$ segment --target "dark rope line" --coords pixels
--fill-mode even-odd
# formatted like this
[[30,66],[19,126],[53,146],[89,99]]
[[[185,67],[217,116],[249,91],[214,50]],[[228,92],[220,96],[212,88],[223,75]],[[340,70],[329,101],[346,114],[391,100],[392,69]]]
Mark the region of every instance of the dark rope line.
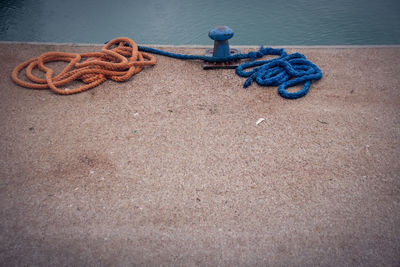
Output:
[[[322,78],[322,71],[302,54],[296,53],[288,55],[284,49],[277,49],[266,47],[262,47],[256,52],[251,52],[243,54],[237,54],[227,57],[216,57],[197,55],[189,55],[169,52],[145,46],[138,46],[139,51],[151,53],[178,59],[187,60],[201,60],[209,62],[224,62],[245,59],[249,59],[252,61],[243,63],[236,68],[236,74],[242,77],[248,77],[244,83],[244,88],[249,87],[254,81],[261,86],[278,86],[278,93],[283,97],[289,99],[296,99],[305,96],[308,92],[312,81],[318,80]],[[303,83],[302,88],[296,92],[288,92],[287,88]],[[279,57],[273,59],[261,61],[255,61],[267,55],[275,55]],[[248,71],[244,70],[252,69]]]

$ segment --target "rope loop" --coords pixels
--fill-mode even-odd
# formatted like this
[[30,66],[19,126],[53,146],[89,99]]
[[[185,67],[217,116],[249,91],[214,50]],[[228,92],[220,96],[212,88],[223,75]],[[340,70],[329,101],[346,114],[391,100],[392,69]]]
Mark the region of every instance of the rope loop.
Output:
[[[109,79],[120,82],[126,81],[133,75],[141,71],[146,66],[150,66],[156,63],[154,56],[144,52],[139,52],[138,47],[135,42],[128,38],[116,38],[105,45],[100,52],[76,54],[76,53],[51,52],[45,53],[38,57],[29,60],[17,66],[13,71],[11,76],[13,81],[17,84],[24,87],[34,89],[50,89],[56,93],[66,95],[77,93],[87,90],[96,86]],[[46,63],[59,61],[68,62],[67,66],[58,74],[54,76],[54,70],[46,66]],[[66,85],[76,80],[81,81],[86,84],[76,88],[66,88]],[[33,69],[37,69],[45,74],[45,79],[41,79],[32,73]],[[25,74],[29,81],[21,80],[18,76],[24,68],[26,70]],[[58,88],[63,85],[65,88]]]
[[[262,48],[261,47],[260,52],[266,55],[281,55],[278,58],[269,60],[247,62],[240,65],[236,68],[236,73],[242,77],[248,77],[244,84],[244,88],[249,87],[253,81],[262,86],[278,86],[278,93],[283,97],[289,99],[297,99],[307,94],[313,80],[318,80],[322,78],[322,71],[314,64],[307,60],[305,56],[299,53],[296,53],[289,55],[282,49],[279,51]],[[303,87],[297,92],[288,92],[287,89],[301,83],[304,83]],[[244,70],[251,68],[253,69],[246,71]]]

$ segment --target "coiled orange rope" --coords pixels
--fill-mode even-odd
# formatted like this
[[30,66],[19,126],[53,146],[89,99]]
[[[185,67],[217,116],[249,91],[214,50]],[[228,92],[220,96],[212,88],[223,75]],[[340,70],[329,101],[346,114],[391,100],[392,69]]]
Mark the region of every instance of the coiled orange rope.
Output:
[[[67,95],[82,92],[98,85],[109,79],[119,82],[127,81],[133,75],[141,71],[143,67],[156,64],[156,59],[150,54],[138,51],[138,47],[134,41],[128,38],[116,38],[106,44],[101,50],[101,52],[85,53],[80,54],[74,53],[52,52],[45,53],[38,57],[29,60],[15,67],[12,73],[12,80],[17,84],[24,87],[34,89],[50,89],[58,94]],[[70,62],[60,73],[53,77],[54,70],[44,65],[46,63],[59,61]],[[71,89],[64,86],[76,80],[82,80],[86,85]],[[41,79],[32,74],[32,70],[36,68],[45,73],[45,79]],[[18,76],[23,69],[26,69],[26,76],[31,82],[21,80]],[[63,85],[65,88],[58,88]],[[129,44],[130,46],[124,45]]]

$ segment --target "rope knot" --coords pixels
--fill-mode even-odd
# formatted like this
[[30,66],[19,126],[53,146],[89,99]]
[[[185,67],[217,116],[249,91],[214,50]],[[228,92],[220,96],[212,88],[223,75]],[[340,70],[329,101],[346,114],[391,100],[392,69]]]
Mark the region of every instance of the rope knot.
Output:
[[253,52],[249,52],[248,55],[251,61],[255,61],[257,57],[257,52],[251,51]]

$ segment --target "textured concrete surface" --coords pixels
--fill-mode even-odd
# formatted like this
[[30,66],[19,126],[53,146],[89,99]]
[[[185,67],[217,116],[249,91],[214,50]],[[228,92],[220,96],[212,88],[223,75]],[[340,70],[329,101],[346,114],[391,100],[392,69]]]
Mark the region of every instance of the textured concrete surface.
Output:
[[[78,95],[60,96],[49,91],[31,90],[15,86],[10,79],[11,70],[19,63],[44,52],[56,50],[70,52],[96,51],[99,47],[0,44],[0,266],[120,266],[143,265],[182,266],[198,265],[203,266],[294,266],[299,265],[350,266],[400,266],[400,48],[316,48],[287,49],[303,53],[324,71],[323,79],[313,84],[308,96],[297,100],[286,100],[277,95],[277,88],[263,88],[254,84],[247,91],[241,87],[244,81],[231,70],[203,71],[200,62],[181,61],[157,56],[158,64],[145,70],[124,83],[108,81],[96,88]],[[168,48],[170,52],[203,53],[200,49]],[[258,118],[266,119],[256,126]]]

